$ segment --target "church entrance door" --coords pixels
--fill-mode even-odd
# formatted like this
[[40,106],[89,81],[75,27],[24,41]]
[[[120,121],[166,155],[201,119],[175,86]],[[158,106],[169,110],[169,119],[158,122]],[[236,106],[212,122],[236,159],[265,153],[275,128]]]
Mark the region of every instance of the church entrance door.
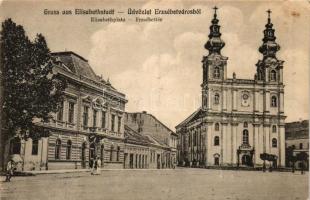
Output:
[[242,158],[242,163],[241,161],[242,165],[248,166],[252,166],[252,163],[250,155],[243,155]]

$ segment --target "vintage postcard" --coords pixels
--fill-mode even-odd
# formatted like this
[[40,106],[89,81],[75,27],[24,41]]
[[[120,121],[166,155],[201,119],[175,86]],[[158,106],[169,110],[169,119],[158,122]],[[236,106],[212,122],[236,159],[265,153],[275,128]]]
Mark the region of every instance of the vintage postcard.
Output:
[[187,0],[155,1],[139,0],[128,1],[94,0],[48,0],[44,1],[30,0],[0,0],[0,184],[0,198],[9,200],[22,199],[51,199],[55,200],[78,199],[131,200],[200,200],[208,199],[225,200],[309,200],[309,78],[310,56],[310,0],[290,1],[278,0],[254,1],[237,0],[215,1]]

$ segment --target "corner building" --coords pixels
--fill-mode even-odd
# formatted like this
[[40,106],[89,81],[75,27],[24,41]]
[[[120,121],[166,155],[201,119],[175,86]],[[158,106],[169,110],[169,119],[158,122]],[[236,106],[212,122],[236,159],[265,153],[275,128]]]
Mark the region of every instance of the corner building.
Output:
[[253,79],[237,79],[235,72],[232,79],[227,77],[227,65],[228,57],[221,55],[221,50],[226,44],[221,38],[219,22],[215,8],[214,18],[210,27],[209,39],[204,47],[209,51],[208,55],[203,57],[203,81],[201,85],[202,91],[202,103],[201,107],[176,127],[177,133],[180,137],[178,147],[179,165],[186,166],[232,166],[257,167],[263,165],[263,160],[260,159],[260,154],[265,153],[274,155],[276,159],[275,165],[278,167],[285,167],[285,130],[284,99],[283,66],[284,61],[280,60],[276,57],[276,52],[281,48],[276,42],[275,31],[271,22],[270,15],[271,11],[268,11],[268,18],[264,32],[263,43],[258,50],[264,57],[256,63],[256,73]]
[[42,170],[69,169],[74,169],[89,168],[97,157],[101,158],[102,168],[123,168],[124,156],[124,117],[125,105],[127,101],[124,94],[115,89],[109,82],[96,75],[86,59],[79,55],[70,51],[52,53],[54,64],[53,71],[58,77],[67,81],[67,87],[64,92],[63,101],[59,103],[59,111],[56,113],[51,113],[53,117],[49,123],[45,123],[37,122],[38,126],[49,132],[49,136],[38,139],[29,139],[25,141],[18,138],[13,138],[6,147],[6,152],[13,157],[17,164],[17,171]]

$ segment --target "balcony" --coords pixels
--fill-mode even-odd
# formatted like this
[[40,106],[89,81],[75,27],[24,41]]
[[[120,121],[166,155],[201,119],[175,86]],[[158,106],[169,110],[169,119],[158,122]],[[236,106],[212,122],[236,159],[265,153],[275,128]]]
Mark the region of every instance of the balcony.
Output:
[[57,120],[53,119],[54,120],[51,120],[48,124],[53,127],[68,129],[73,130],[77,129],[77,127],[75,123],[71,123],[64,121]]
[[106,128],[96,127],[88,127],[82,126],[83,131],[89,132],[90,133],[94,133],[100,136],[106,136],[120,138],[124,138],[124,137],[123,133],[111,131]]

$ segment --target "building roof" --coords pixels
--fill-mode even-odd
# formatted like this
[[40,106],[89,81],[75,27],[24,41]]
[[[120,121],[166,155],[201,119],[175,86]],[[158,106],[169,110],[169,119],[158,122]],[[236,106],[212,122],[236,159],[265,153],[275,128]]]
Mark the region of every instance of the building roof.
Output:
[[183,126],[189,123],[190,122],[191,122],[201,117],[204,112],[202,109],[203,108],[200,108],[198,109],[183,121],[175,127],[177,128]]
[[168,130],[168,131],[172,132],[170,133],[177,136],[177,134],[168,127],[154,116],[154,115],[151,114],[146,112],[147,111],[143,111],[141,112],[126,112],[126,114],[132,115],[136,114],[147,115],[151,117],[158,123]]
[[148,139],[149,138],[145,136],[140,134],[129,127],[129,126],[126,125],[124,126],[125,130],[124,134],[125,136],[125,143],[131,143],[141,145],[145,145],[145,146],[149,144],[150,143],[152,142]]
[[52,58],[53,56],[53,61],[59,68],[63,70],[71,76],[88,83],[100,88],[106,88],[110,95],[117,96],[122,96],[126,103],[127,101],[125,98],[125,94],[122,93],[118,91],[110,84],[109,80],[105,80],[101,77],[95,74],[95,73],[90,65],[89,66],[88,60],[72,51],[65,51],[63,52],[55,52],[51,53]]
[[149,135],[143,135],[135,131],[129,127],[130,126],[125,125],[125,134],[124,132],[125,138],[125,143],[134,144],[138,145],[149,146],[154,145],[163,148],[170,148],[169,146],[163,143],[162,143],[155,138]]
[[309,120],[302,120],[304,121],[299,121],[287,123],[285,125],[285,138],[288,139],[296,139],[305,138],[309,138]]
[[161,142],[154,137],[150,135],[146,135],[147,138],[148,136],[148,138],[151,142],[151,144],[158,146],[165,147],[166,148],[170,148],[168,145]]
[[88,60],[77,54],[71,51],[66,51],[64,52],[55,52],[50,54],[56,59],[56,60],[61,62],[66,66],[67,66],[70,71],[79,76],[81,76],[81,75],[96,81],[100,81],[99,77],[97,76],[91,67],[88,62]]

